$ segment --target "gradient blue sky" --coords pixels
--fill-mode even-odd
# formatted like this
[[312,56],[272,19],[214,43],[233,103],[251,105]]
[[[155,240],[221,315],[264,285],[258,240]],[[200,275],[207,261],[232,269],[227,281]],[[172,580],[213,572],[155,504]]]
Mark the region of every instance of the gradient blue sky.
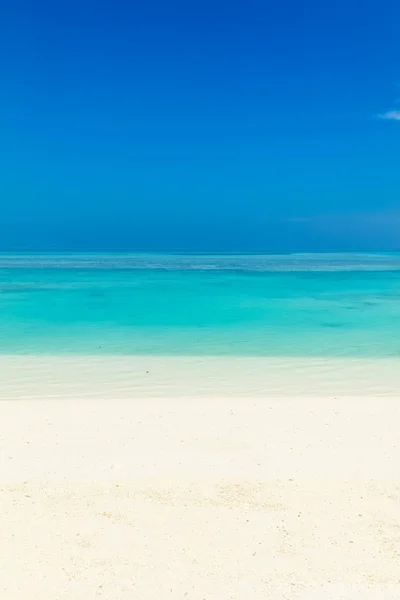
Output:
[[400,2],[357,0],[327,2],[308,0],[222,2],[218,0],[133,2],[90,0],[19,2],[3,3],[0,29],[1,69],[1,197],[0,248],[74,249],[293,250],[400,248],[400,87]]

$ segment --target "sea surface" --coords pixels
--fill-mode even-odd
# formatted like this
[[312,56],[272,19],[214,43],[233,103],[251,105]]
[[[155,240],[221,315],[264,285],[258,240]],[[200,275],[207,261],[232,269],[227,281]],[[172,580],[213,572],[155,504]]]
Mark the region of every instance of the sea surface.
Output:
[[331,357],[380,358],[400,356],[400,254],[326,254],[252,255],[62,254],[0,254],[0,354],[102,355]]

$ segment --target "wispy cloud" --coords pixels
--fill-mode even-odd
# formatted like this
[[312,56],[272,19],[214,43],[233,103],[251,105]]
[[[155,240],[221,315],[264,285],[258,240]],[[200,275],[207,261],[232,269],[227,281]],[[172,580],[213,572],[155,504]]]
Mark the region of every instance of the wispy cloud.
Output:
[[400,110],[392,110],[385,113],[379,115],[379,118],[386,120],[391,120],[400,121]]

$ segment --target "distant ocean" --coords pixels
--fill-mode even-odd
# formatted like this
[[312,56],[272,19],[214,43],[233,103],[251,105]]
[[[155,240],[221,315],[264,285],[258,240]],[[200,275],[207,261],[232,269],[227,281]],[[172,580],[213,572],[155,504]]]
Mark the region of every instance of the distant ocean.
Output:
[[61,254],[4,254],[0,255],[0,350],[1,354],[221,356],[352,357],[400,357],[400,254],[321,254],[263,255]]

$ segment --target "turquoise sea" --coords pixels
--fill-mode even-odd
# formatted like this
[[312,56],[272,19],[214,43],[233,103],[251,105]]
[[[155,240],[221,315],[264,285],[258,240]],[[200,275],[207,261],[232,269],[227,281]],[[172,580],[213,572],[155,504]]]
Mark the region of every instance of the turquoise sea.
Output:
[[174,355],[360,357],[400,357],[400,254],[297,254],[276,256],[231,255],[75,254],[0,254],[0,354],[65,354],[104,355],[117,354]]

